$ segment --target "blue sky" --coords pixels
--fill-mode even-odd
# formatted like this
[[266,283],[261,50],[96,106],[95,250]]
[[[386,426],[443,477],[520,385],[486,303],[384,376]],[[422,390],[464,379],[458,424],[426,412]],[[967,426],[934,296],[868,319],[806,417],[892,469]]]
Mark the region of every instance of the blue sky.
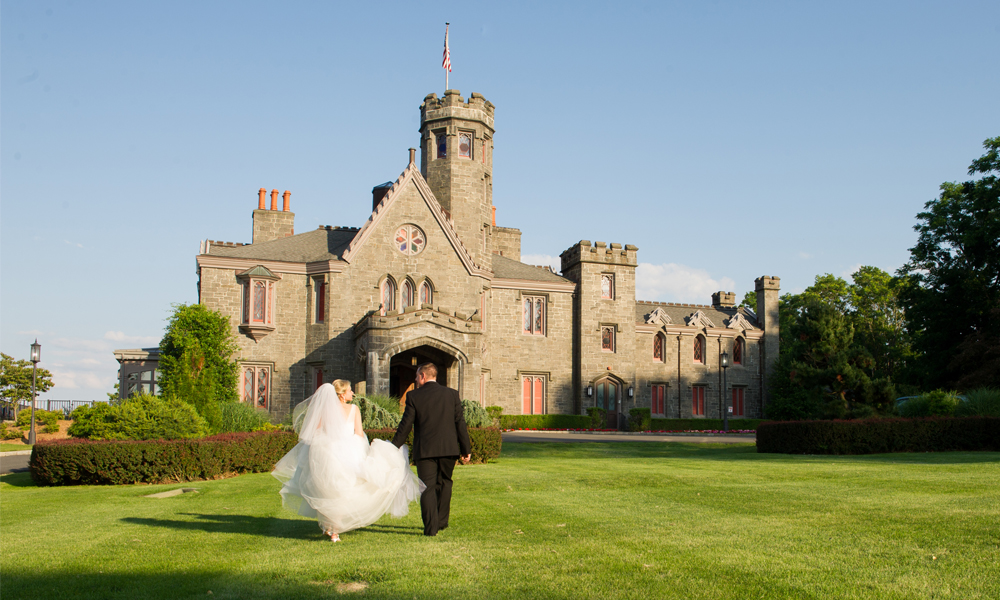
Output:
[[369,215],[371,187],[397,177],[407,164],[407,148],[418,145],[419,105],[426,94],[445,90],[441,59],[444,23],[451,21],[452,88],[481,93],[497,106],[493,193],[499,225],[521,228],[525,260],[544,264],[581,238],[639,246],[639,299],[707,303],[712,290],[727,289],[741,297],[761,274],[781,276],[783,291],[800,292],[821,272],[847,276],[862,264],[893,271],[903,264],[914,241],[914,217],[944,181],[962,180],[985,138],[1000,135],[1000,4],[993,2],[926,2],[468,3],[447,7],[424,3],[84,2],[4,2],[0,11],[0,350],[23,359],[36,336],[43,347],[42,365],[54,371],[56,386],[46,398],[96,400],[112,389],[117,369],[112,349],[157,345],[172,303],[196,302],[195,257],[200,239],[249,242],[258,188],[289,190],[298,232],[323,224],[360,226]]

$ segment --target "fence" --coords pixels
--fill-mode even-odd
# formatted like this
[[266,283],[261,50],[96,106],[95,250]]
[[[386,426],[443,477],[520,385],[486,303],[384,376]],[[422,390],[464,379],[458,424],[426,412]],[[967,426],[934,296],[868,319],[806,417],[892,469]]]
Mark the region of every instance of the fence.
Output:
[[[46,410],[50,411],[57,410],[61,410],[67,419],[74,409],[80,406],[92,406],[96,403],[103,402],[107,402],[107,400],[55,400],[45,399],[36,401],[36,409]],[[0,414],[4,420],[11,420],[15,418],[15,414],[12,407],[0,407]],[[21,402],[18,410],[31,410],[31,402]]]

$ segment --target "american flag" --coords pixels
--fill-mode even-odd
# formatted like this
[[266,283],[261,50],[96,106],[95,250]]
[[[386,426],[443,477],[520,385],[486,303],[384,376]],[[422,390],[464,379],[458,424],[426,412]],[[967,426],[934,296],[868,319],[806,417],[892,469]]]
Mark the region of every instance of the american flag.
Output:
[[446,33],[444,43],[443,59],[442,66],[447,72],[451,72],[450,50],[448,40],[448,31],[449,23],[446,23]]

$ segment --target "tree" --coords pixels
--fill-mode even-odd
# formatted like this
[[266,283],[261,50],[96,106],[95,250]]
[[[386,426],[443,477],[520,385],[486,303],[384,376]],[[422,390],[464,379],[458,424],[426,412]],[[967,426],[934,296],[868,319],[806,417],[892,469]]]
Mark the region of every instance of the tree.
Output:
[[1000,342],[1000,264],[1000,187],[996,178],[1000,173],[1000,136],[984,141],[987,152],[971,164],[967,174],[983,176],[963,183],[947,182],[941,185],[940,198],[925,203],[923,212],[917,213],[917,244],[910,249],[910,260],[897,272],[907,283],[901,290],[900,298],[917,355],[913,378],[927,388],[984,385],[1000,386],[997,349]]
[[878,268],[871,266],[862,266],[852,276],[853,284],[848,287],[850,298],[850,316],[855,329],[855,343],[866,349],[874,361],[869,376],[874,379],[886,378],[894,381],[912,355],[910,340],[905,325],[905,314],[899,301],[900,290],[906,285],[906,280],[894,277]]
[[227,317],[200,304],[187,305],[176,305],[160,344],[161,396],[176,397],[194,406],[215,431],[221,423],[220,403],[237,401],[238,363],[232,358],[238,348]]
[[[17,360],[8,355],[0,353],[0,402],[2,406],[16,413],[21,402],[31,402],[31,397],[33,364],[28,360]],[[43,368],[37,368],[35,387],[37,393],[44,393],[53,387],[51,372]]]

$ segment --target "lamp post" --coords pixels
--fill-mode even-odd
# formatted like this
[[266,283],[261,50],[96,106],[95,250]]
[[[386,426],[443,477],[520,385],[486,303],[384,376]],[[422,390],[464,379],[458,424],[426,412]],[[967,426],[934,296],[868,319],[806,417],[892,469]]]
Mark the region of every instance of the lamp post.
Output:
[[37,340],[31,345],[30,358],[33,364],[32,383],[32,395],[31,418],[28,439],[28,445],[35,445],[35,416],[36,394],[36,380],[37,364],[40,360],[40,345]]
[[720,357],[721,366],[723,370],[724,380],[722,393],[726,399],[724,402],[723,418],[724,424],[724,432],[728,432],[728,414],[730,409],[727,391],[727,372],[729,356],[727,352],[723,351]]

